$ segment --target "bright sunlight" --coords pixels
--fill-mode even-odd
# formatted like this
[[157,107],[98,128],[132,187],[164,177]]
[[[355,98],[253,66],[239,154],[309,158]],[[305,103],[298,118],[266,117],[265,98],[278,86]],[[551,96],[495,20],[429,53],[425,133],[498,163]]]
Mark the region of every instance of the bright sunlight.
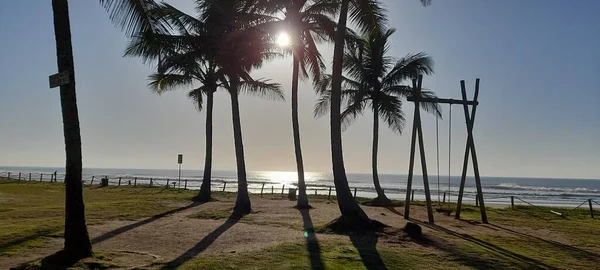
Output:
[[281,32],[278,36],[276,42],[278,46],[282,47],[286,47],[290,45],[291,44],[291,40],[289,35],[287,33],[283,32]]

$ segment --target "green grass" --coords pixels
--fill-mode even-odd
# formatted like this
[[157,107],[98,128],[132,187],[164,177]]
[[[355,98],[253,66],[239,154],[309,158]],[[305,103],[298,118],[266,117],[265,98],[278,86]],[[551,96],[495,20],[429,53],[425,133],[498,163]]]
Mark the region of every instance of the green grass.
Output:
[[[476,231],[468,234],[457,233],[455,229],[433,227],[427,232],[432,241],[416,244],[397,235],[387,235],[368,246],[369,241],[352,241],[346,236],[343,241],[318,236],[320,243],[319,259],[327,269],[364,269],[368,267],[375,269],[378,263],[382,262],[390,269],[458,269],[465,268],[488,269],[525,269],[548,268],[571,269],[593,269],[600,265],[600,211],[593,220],[585,204],[583,209],[573,211],[544,207],[491,208],[487,208],[488,218],[492,224],[487,234]],[[43,246],[49,239],[62,236],[64,213],[64,186],[60,183],[18,182],[0,179],[0,257],[17,255],[29,248]],[[197,191],[185,191],[155,187],[110,187],[102,188],[85,186],[84,190],[87,224],[96,224],[112,220],[133,220],[152,216],[179,208],[181,204],[189,203]],[[247,269],[311,269],[311,254],[315,254],[315,246],[304,242],[293,242],[250,252],[213,255],[202,254],[183,264],[180,269],[238,269],[242,265]],[[82,269],[92,269],[119,266],[114,252],[98,250],[95,257],[84,260],[74,267]],[[302,226],[297,223],[262,219],[258,216],[248,215],[238,222],[266,226],[281,226],[302,231]],[[194,218],[220,220],[230,217],[231,210],[203,210],[187,217]],[[480,218],[479,209],[471,205],[464,205],[462,215],[465,227],[477,225]],[[335,196],[331,202],[323,195],[310,195],[310,201],[335,204]],[[235,198],[235,193],[214,192],[214,197],[218,200]],[[287,200],[287,196],[265,194],[264,199]],[[549,236],[544,239],[532,236],[532,232],[542,230]],[[565,218],[552,214],[550,210],[569,213]],[[413,205],[424,205],[424,202],[413,202]],[[316,225],[317,231],[324,226]],[[406,248],[405,241],[412,243]],[[366,201],[363,197],[357,201]]]
[[[25,248],[43,245],[50,237],[61,237],[64,221],[64,186],[60,183],[18,182],[0,179],[0,256],[13,255]],[[174,203],[188,202],[197,193],[193,191],[180,191],[171,189],[157,188],[110,187],[102,188],[85,186],[84,190],[87,224],[95,224],[113,219],[132,220],[155,215],[178,208]]]

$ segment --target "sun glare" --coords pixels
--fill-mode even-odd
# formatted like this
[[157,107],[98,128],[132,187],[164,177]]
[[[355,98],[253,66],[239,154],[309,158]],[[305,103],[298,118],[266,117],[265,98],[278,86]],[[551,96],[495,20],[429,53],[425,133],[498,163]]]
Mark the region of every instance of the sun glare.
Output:
[[278,35],[277,39],[276,43],[277,41],[278,46],[282,47],[286,47],[290,45],[291,44],[291,40],[289,35],[287,33],[283,32]]

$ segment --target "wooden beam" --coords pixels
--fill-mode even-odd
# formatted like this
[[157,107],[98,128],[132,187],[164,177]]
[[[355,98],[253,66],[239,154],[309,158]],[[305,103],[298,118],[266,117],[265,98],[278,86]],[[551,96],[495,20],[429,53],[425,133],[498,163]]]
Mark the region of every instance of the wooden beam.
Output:
[[[439,99],[431,98],[419,98],[420,103],[421,102],[428,102],[442,104],[457,104],[464,105],[465,103],[468,105],[477,105],[479,104],[477,100],[469,101],[470,100],[465,101],[463,100],[447,99],[437,98]],[[418,99],[412,96],[408,96],[410,97],[407,97],[407,101],[414,102]]]

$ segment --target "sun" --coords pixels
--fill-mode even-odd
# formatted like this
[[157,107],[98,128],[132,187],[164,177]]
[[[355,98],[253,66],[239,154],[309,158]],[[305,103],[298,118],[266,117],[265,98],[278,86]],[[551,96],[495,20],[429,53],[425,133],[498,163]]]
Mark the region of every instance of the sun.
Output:
[[278,36],[276,42],[278,46],[282,47],[286,47],[290,45],[291,44],[291,40],[289,35],[286,33],[284,32],[280,32]]

